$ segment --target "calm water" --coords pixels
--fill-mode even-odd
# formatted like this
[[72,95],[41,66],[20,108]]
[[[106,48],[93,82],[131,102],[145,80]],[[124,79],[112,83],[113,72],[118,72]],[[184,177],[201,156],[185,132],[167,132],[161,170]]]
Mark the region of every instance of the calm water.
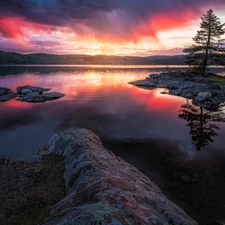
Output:
[[[123,68],[119,67],[93,67],[49,66],[41,67],[23,66],[14,67],[0,67],[0,86],[10,88],[14,91],[18,85],[31,85],[52,88],[52,91],[62,92],[66,95],[64,98],[50,102],[40,103],[25,103],[14,100],[6,102],[0,103],[0,156],[9,156],[15,159],[22,160],[36,160],[35,153],[46,144],[53,134],[71,127],[84,127],[90,129],[102,138],[115,140],[128,139],[154,139],[158,141],[172,143],[189,159],[193,159],[209,157],[217,155],[222,157],[225,153],[225,125],[221,122],[212,122],[212,118],[216,116],[210,112],[202,111],[197,107],[197,115],[190,115],[191,121],[182,115],[188,110],[188,115],[192,113],[190,101],[183,98],[161,94],[162,89],[150,90],[141,89],[131,85],[127,82],[144,78],[151,73],[165,72],[165,66],[149,67],[142,66],[141,68],[127,66]],[[217,113],[216,117],[218,121],[223,118],[223,114]],[[216,69],[221,75],[225,75],[225,69]],[[202,141],[200,137],[202,133],[206,135],[206,140]],[[200,145],[201,152],[195,149]],[[207,119],[203,120],[205,114]],[[198,130],[201,124],[201,131]],[[199,116],[200,112],[204,115]]]

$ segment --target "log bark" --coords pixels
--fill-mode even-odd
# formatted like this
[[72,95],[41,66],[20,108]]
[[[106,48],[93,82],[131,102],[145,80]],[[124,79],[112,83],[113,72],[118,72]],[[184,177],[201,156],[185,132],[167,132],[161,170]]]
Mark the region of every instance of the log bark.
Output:
[[197,223],[187,216],[185,212],[165,197],[157,186],[149,179],[134,167],[115,155],[109,150],[104,148],[101,142],[97,136],[89,130],[73,128],[54,135],[48,143],[48,149],[49,153],[64,155],[66,171],[64,175],[66,186],[66,197],[51,209],[49,218],[48,218],[40,224],[45,225],[67,225],[71,224],[82,225],[162,225],[167,225],[171,224],[176,225],[196,225]]

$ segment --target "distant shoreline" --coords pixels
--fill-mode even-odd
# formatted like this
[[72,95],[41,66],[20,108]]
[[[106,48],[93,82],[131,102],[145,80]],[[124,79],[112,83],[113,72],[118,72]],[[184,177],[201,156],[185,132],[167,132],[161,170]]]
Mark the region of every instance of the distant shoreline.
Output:
[[[146,64],[148,65],[142,64],[101,64],[0,64],[0,66],[6,67],[8,66],[29,67],[37,67],[41,66],[46,67],[85,67],[104,68],[145,68],[177,68],[175,69],[184,68],[189,68],[189,66],[184,64],[180,65],[170,64],[172,65],[156,64]],[[224,68],[224,66],[211,65],[209,68]]]
[[165,55],[143,56],[144,57],[138,56],[130,56],[96,55],[60,55],[40,53],[28,54],[23,54],[12,52],[8,52],[0,51],[0,65],[12,64],[21,65],[33,64],[35,65],[40,64],[44,65],[48,64],[55,65],[53,64],[59,65],[57,64],[64,65],[88,65],[86,64],[93,65],[184,65],[184,55],[175,55],[169,56]]
[[[135,65],[131,64],[0,64],[0,66],[7,66],[30,67],[40,67],[38,66],[49,67],[85,67],[104,68],[168,68],[188,68],[188,66],[186,65],[165,65],[161,64],[157,65],[150,64],[146,65],[142,64]],[[221,67],[215,66],[216,68],[220,68]],[[223,68],[222,66],[221,68]]]

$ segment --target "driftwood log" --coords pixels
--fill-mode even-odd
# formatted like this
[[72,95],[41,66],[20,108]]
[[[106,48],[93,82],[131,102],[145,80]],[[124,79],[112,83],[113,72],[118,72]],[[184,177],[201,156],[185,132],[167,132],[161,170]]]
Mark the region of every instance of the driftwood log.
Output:
[[155,184],[138,170],[108,150],[104,148],[101,142],[97,136],[89,130],[73,128],[54,135],[49,142],[47,148],[48,153],[60,154],[64,156],[66,171],[64,175],[66,186],[66,197],[51,209],[49,217],[40,224],[44,225],[133,225],[194,225],[198,224],[189,217],[177,206],[166,198]]

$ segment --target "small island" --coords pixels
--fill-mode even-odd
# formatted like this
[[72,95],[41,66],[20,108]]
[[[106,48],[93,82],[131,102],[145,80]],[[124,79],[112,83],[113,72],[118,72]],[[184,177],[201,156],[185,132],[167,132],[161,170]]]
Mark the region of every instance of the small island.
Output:
[[[7,100],[15,99],[19,101],[28,102],[34,103],[41,102],[49,101],[61,98],[65,96],[64,94],[56,92],[49,92],[48,91],[51,89],[47,88],[38,87],[27,85],[23,86],[18,86],[17,88],[17,92],[13,92],[11,89],[3,87],[0,87],[0,102],[9,101]],[[47,92],[49,93],[43,93],[46,92]]]
[[[202,77],[201,75],[194,73],[170,72],[167,73],[155,74],[148,75],[150,76],[143,80],[133,81],[129,83],[142,88],[152,89],[157,88],[164,88],[169,90],[161,93],[165,94],[169,94],[183,97],[188,99],[192,99],[194,105],[198,106],[202,106],[204,108],[208,110],[217,110],[219,105],[225,101],[225,77],[220,77],[214,74],[208,77]],[[217,80],[221,83],[214,83],[213,80]]]

